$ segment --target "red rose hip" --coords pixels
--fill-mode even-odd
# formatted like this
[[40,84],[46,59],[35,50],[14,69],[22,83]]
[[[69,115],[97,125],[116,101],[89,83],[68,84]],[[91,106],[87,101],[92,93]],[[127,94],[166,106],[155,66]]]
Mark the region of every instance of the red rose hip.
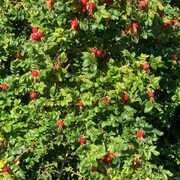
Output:
[[37,77],[39,74],[40,73],[36,70],[33,70],[31,73],[33,77]]
[[80,2],[82,6],[86,6],[87,4],[87,0],[80,0]]
[[97,50],[96,53],[97,57],[101,57],[102,53],[102,51],[101,50]]
[[124,92],[121,98],[122,101],[127,102],[129,100],[129,96],[125,93]]
[[146,63],[147,64],[143,64],[142,67],[143,70],[149,70],[150,66],[150,64]]
[[32,29],[32,33],[37,33],[38,32],[38,28],[37,27],[33,27]]
[[111,163],[113,159],[112,157],[108,156],[106,160],[107,163]]
[[30,95],[31,100],[32,99],[36,99],[37,97],[37,93],[35,92],[31,92]]
[[56,124],[57,124],[58,127],[62,128],[64,125],[64,121],[62,120],[58,120]]
[[177,61],[178,59],[177,55],[173,55],[172,58],[173,61]]
[[169,20],[168,20],[164,22],[164,28],[166,28],[171,25],[171,21]]
[[149,92],[148,95],[149,98],[153,98],[154,97],[154,93],[153,92]]
[[80,101],[76,104],[81,108],[84,106],[82,101]]
[[79,25],[79,22],[75,19],[73,20],[72,20],[70,24],[71,24],[71,26],[72,30],[76,31]]
[[109,155],[109,157],[115,157],[117,155],[113,152],[110,152]]
[[42,38],[43,37],[43,33],[42,32],[38,32],[37,35],[38,39]]
[[146,1],[142,0],[139,2],[139,7],[142,8],[143,8],[147,7],[148,3]]
[[79,140],[79,141],[81,145],[86,144],[86,139],[83,137],[82,136]]
[[92,171],[90,172],[96,172],[97,171],[97,167],[92,166],[90,170]]
[[22,57],[21,53],[16,53],[15,58],[18,59],[22,59]]
[[9,166],[5,166],[2,168],[2,172],[6,172],[9,173],[10,171],[10,167]]
[[96,6],[97,5],[93,2],[89,2],[87,5],[87,9],[91,12],[93,11]]
[[138,22],[134,22],[131,24],[131,28],[134,28],[132,29],[137,28],[139,27],[139,23]]
[[92,54],[96,55],[97,51],[97,49],[96,48],[92,48],[91,51]]
[[137,133],[137,137],[140,138],[144,138],[144,132],[142,131],[138,131]]
[[106,155],[105,155],[100,159],[105,162],[106,162],[108,156]]
[[3,91],[7,90],[8,89],[8,85],[4,83],[3,82],[2,86],[1,86]]
[[36,35],[38,34],[32,34],[31,38],[32,38],[33,41],[38,40],[40,38]]

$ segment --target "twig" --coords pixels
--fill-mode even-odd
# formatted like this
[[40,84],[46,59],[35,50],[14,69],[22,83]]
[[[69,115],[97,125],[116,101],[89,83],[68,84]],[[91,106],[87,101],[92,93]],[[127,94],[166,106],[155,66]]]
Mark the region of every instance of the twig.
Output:
[[65,67],[66,71],[71,65],[70,63]]
[[76,175],[85,179],[87,178],[79,173],[77,173],[72,170],[70,172]]
[[69,154],[69,150],[66,154],[62,164],[59,176],[59,179],[61,179],[61,176],[63,171],[64,165]]
[[21,156],[27,152],[32,148],[34,144],[32,145],[26,149],[20,154],[16,157],[15,162],[17,162],[20,158]]

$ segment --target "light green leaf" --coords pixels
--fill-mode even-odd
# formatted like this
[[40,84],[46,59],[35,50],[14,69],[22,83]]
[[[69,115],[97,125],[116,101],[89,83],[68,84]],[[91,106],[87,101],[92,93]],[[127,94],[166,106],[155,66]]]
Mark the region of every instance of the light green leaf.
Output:
[[146,101],[144,112],[147,113],[153,109],[153,105],[149,100],[147,103]]

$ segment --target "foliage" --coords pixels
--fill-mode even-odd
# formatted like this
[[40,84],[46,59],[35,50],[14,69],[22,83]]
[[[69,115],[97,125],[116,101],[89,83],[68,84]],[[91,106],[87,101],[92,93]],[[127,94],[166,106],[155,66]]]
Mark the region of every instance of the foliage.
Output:
[[[179,173],[180,154],[178,150],[180,146],[179,122],[180,88],[180,60],[180,23],[178,19],[180,11],[176,4],[172,7],[169,1],[151,0],[146,7],[140,8],[138,0],[92,0],[93,4],[88,3],[86,7],[77,0],[66,0],[46,1],[42,0],[16,1],[9,0],[0,3],[0,81],[1,85],[0,114],[0,179],[111,179],[115,180],[130,179],[160,180],[171,179],[178,179]],[[10,172],[4,172],[3,166],[10,166]]]

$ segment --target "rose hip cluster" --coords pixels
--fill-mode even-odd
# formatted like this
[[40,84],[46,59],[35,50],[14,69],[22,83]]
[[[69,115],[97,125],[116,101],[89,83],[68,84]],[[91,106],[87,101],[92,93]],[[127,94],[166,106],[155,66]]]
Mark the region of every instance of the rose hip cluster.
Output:
[[176,26],[177,25],[179,24],[179,20],[178,19],[174,19],[172,20],[168,20],[164,21],[164,25],[163,23],[164,28],[166,28],[172,25]]
[[96,48],[92,48],[91,51],[92,54],[96,56],[95,57],[102,59],[106,58],[105,57],[105,52],[101,50]]
[[113,159],[116,155],[114,152],[110,152],[108,155],[104,155],[101,159],[103,162],[107,163],[111,163]]
[[89,12],[91,14],[94,10],[96,8],[96,4],[93,2],[88,2],[88,0],[80,0],[80,4],[82,5],[82,10],[85,11]]
[[43,33],[40,31],[39,31],[37,27],[33,27],[32,29],[32,33],[31,37],[33,42],[38,40],[42,38],[43,37]]

